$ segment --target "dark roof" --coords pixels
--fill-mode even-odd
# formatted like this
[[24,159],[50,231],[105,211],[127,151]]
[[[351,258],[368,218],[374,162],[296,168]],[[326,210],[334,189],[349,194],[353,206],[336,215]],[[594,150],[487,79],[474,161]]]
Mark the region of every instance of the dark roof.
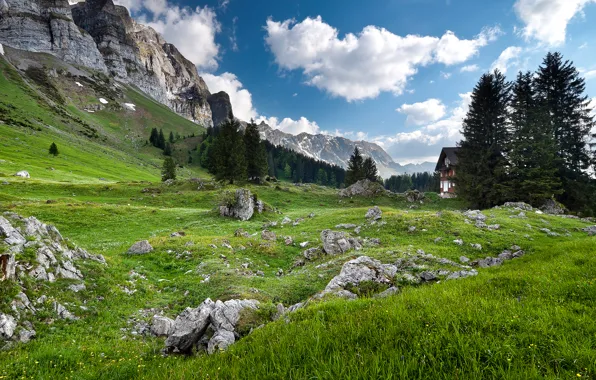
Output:
[[456,147],[446,147],[442,149],[435,171],[437,171],[441,169],[444,165],[443,163],[446,156],[448,158],[452,165],[456,165],[458,161],[457,155],[457,151],[460,149]]

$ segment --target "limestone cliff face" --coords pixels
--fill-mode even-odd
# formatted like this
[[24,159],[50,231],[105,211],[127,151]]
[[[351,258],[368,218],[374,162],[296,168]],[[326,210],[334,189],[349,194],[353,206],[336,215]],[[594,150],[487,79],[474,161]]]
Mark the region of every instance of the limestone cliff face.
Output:
[[230,100],[229,95],[224,91],[211,95],[208,99],[209,104],[212,112],[213,125],[218,126],[224,123],[229,120],[230,115],[234,118]]
[[88,0],[72,6],[72,13],[75,24],[90,34],[94,39],[110,73],[120,80],[131,83],[158,101],[166,105],[179,114],[207,127],[213,125],[211,111],[207,100],[210,94],[204,80],[198,75],[196,67],[181,54],[174,45],[168,44],[154,29],[134,22],[126,8],[114,5],[112,0]]
[[67,62],[80,65],[104,72],[108,72],[104,60],[91,36],[78,28],[73,21],[70,6],[67,0],[0,0],[0,43],[18,49],[36,52],[49,53]]

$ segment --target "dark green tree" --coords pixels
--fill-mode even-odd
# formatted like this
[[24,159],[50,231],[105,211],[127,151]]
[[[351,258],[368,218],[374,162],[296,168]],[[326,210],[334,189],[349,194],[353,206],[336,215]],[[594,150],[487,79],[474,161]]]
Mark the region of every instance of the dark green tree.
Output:
[[49,148],[49,154],[53,155],[55,157],[59,155],[59,151],[57,146],[53,141]]
[[160,129],[159,132],[157,143],[157,147],[163,150],[166,146],[166,142],[164,134],[163,135],[163,130]]
[[215,139],[212,151],[212,158],[214,162],[214,173],[217,180],[227,180],[232,184],[236,181],[246,180],[246,171],[247,167],[246,162],[244,141],[242,132],[239,130],[240,125],[236,119],[225,121],[219,128],[219,133]]
[[506,158],[508,143],[510,136],[508,129],[508,109],[510,94],[510,85],[500,71],[496,70],[482,76],[473,91],[469,110],[463,122],[463,134],[464,140],[459,143],[457,174],[455,178],[457,186],[457,193],[473,207],[487,208],[503,203],[511,192],[508,174],[508,164]]
[[156,128],[152,128],[150,137],[149,141],[154,147],[158,147],[159,143],[159,134],[157,129]]
[[176,141],[175,140],[173,132],[171,131],[169,135],[168,141],[172,144]]
[[172,147],[170,143],[166,141],[165,146],[163,153],[166,156],[172,156]]
[[558,166],[559,176],[563,185],[564,193],[560,195],[558,199],[572,210],[580,210],[590,203],[592,209],[596,209],[596,201],[592,195],[594,180],[589,177],[586,171],[593,162],[593,156],[588,147],[590,136],[590,131],[594,126],[594,120],[590,113],[589,104],[590,100],[585,93],[585,82],[572,62],[563,60],[562,54],[557,53],[548,53],[538,70],[535,80],[535,84],[537,95],[545,107],[544,114],[548,122],[557,146]]
[[374,182],[378,180],[378,172],[376,164],[372,157],[368,157],[364,160],[363,165],[363,177],[369,180]]
[[364,160],[362,156],[358,147],[355,147],[354,151],[349,160],[348,167],[346,174],[346,185],[349,186],[364,178]]
[[328,184],[327,172],[322,168],[321,167],[318,171],[317,176],[317,181],[316,179],[317,184],[324,186]]
[[511,166],[510,177],[513,191],[508,198],[529,203],[537,207],[541,206],[549,199],[562,193],[561,182],[558,176],[557,151],[555,138],[542,100],[537,97],[533,83],[533,77],[532,72],[520,73],[512,87],[512,93],[510,109],[511,130],[512,134],[510,146],[509,161]]
[[162,181],[164,182],[168,180],[175,180],[176,178],[176,164],[172,157],[166,157],[163,163],[162,170],[161,175],[162,173]]
[[246,160],[248,180],[258,180],[265,176],[268,172],[267,154],[264,143],[261,141],[260,134],[256,124],[252,120],[247,126],[244,135],[245,154]]

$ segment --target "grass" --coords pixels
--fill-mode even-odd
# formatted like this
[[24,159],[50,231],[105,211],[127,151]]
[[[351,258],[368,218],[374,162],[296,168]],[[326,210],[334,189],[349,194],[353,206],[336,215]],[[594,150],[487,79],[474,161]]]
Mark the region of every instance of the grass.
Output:
[[[23,284],[0,282],[0,312],[11,313],[10,303],[22,287],[30,299],[48,296],[35,317],[28,315],[38,334],[35,340],[0,352],[0,379],[193,379],[378,379],[402,378],[473,379],[592,378],[596,377],[596,241],[580,230],[587,222],[527,212],[527,219],[516,218],[517,212],[510,209],[486,210],[487,224],[501,224],[500,231],[481,230],[465,221],[460,200],[441,200],[431,193],[423,205],[408,204],[402,196],[340,199],[334,190],[314,185],[296,186],[285,183],[248,187],[275,210],[244,222],[220,218],[214,211],[221,193],[234,187],[200,191],[188,177],[209,175],[193,165],[180,170],[181,180],[170,186],[159,183],[160,152],[141,143],[144,135],[156,124],[187,134],[195,127],[129,87],[119,100],[101,86],[80,91],[71,77],[60,84],[67,105],[57,108],[0,57],[0,145],[0,212],[11,211],[56,225],[62,235],[91,252],[106,256],[108,267],[94,262],[77,262],[84,275],[87,290],[77,293],[66,290],[74,281],[63,279],[51,284],[25,280]],[[333,300],[311,302],[308,307],[254,330],[275,312],[275,304],[293,305],[319,293],[349,259],[365,254],[388,264],[419,250],[456,261],[462,254],[472,259],[495,255],[515,244],[521,246],[528,255],[495,268],[482,269],[477,277],[428,285],[400,285],[401,292],[385,300],[367,297],[382,289],[367,283],[359,287],[362,298],[355,301]],[[186,307],[196,307],[207,297],[224,300],[236,298],[258,299],[263,305],[259,312],[242,315],[242,331],[251,333],[222,354],[162,357],[163,339],[132,335],[134,320],[149,320],[156,309],[173,318]],[[360,237],[379,238],[382,245],[333,257],[322,257],[301,267],[293,265],[302,255],[301,241],[318,247],[320,232],[341,223],[364,224],[367,209],[376,205],[382,209],[384,225],[364,226]],[[91,114],[80,110],[101,95],[114,101],[132,101],[140,112],[127,114],[115,107]],[[266,243],[259,238],[264,224],[284,218],[305,218],[298,224],[272,227],[279,240]],[[129,256],[124,253],[135,241],[148,239],[156,250],[145,256]],[[50,309],[57,300],[82,319],[75,322],[60,321]],[[54,159],[46,152],[51,142],[56,142],[62,154]],[[20,170],[29,170],[33,179],[19,179],[11,175]],[[238,227],[248,231],[250,238],[233,236]],[[19,260],[30,261],[33,251],[24,251]],[[560,233],[558,237],[546,236],[541,227]],[[282,239],[290,235],[295,243],[287,247]],[[178,143],[183,155],[189,140]],[[461,248],[452,242],[457,238],[466,242]],[[170,238],[170,234],[183,231],[184,237]],[[95,129],[97,138],[82,132]],[[480,252],[471,243],[483,244]],[[265,277],[252,275],[261,270]]]

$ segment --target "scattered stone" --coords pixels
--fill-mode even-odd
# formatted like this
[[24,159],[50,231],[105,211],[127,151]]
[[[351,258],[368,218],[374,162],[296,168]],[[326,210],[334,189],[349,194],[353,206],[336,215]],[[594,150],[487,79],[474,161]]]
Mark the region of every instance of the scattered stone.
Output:
[[557,233],[550,230],[546,228],[541,228],[540,231],[545,233],[550,237],[557,237],[561,235]]
[[408,229],[409,232],[412,233],[416,231],[417,229],[418,228],[414,226],[410,226]]
[[471,247],[477,250],[482,250],[482,245],[480,244],[470,244]]
[[429,282],[434,281],[438,279],[435,273],[427,271],[426,271],[419,274],[420,279],[426,282]]
[[452,241],[454,242],[453,243],[457,244],[455,245],[463,246],[464,243],[462,239],[457,239]]
[[367,179],[359,181],[345,189],[339,190],[339,196],[342,197],[362,196],[365,197],[373,197],[379,195],[385,194],[387,192],[381,184],[377,182],[373,182]]
[[19,342],[23,343],[25,344],[30,342],[36,336],[36,332],[35,330],[22,329],[19,333],[19,339],[18,337]]
[[477,266],[481,268],[486,268],[496,266],[500,266],[503,262],[504,261],[500,258],[486,257],[485,259],[481,259],[471,262],[471,266]]
[[438,237],[434,239],[434,243],[436,244],[442,241],[443,239],[442,237]]
[[151,333],[155,336],[160,337],[166,337],[170,335],[174,332],[174,320],[171,319],[164,316],[154,315],[150,329]]
[[485,221],[487,218],[487,216],[483,214],[482,213],[480,210],[469,210],[465,212],[464,213],[463,215],[467,218],[474,221]]
[[303,242],[298,245],[302,248],[305,248],[311,243],[307,241],[305,242]]
[[487,226],[488,230],[494,231],[499,230],[500,230],[501,226],[499,224],[495,224],[493,225],[489,225]]
[[526,203],[522,202],[507,202],[501,207],[509,208],[513,208],[525,211],[533,211],[533,207],[530,205]]
[[75,293],[86,290],[86,288],[85,284],[81,283],[82,284],[74,284],[70,285],[67,289]]
[[361,256],[356,259],[346,262],[343,266],[339,275],[333,278],[328,284],[322,294],[335,293],[342,290],[347,290],[346,286],[357,286],[362,282],[373,282],[381,284],[391,284],[397,272],[397,266],[389,264],[383,264],[379,261],[366,256]]
[[261,234],[261,238],[264,240],[271,241],[275,241],[277,238],[276,234],[273,232],[268,230],[264,230]]
[[476,270],[462,270],[464,271],[453,272],[445,279],[447,280],[462,279],[464,278],[476,276],[479,274]]
[[239,228],[234,232],[234,236],[237,237],[241,237],[248,238],[250,236],[248,232],[241,228]]
[[224,217],[230,217],[245,221],[251,219],[254,213],[255,207],[255,198],[248,189],[238,189],[235,193],[232,201],[228,201],[228,203],[220,206],[220,215]]
[[589,236],[595,236],[596,234],[596,225],[594,226],[590,226],[582,229],[582,231],[588,233]]
[[566,210],[566,208],[561,204],[551,199],[552,200],[547,200],[544,205],[540,208],[544,213],[552,215],[560,215],[565,214]]
[[321,251],[319,248],[310,248],[303,252],[303,254],[304,258],[310,261],[316,260],[316,259],[320,257],[322,252]]
[[0,338],[6,340],[11,339],[14,334],[17,324],[15,318],[10,315],[0,313]]
[[354,231],[355,234],[359,235],[361,232],[362,227],[360,226],[359,226],[355,228]]
[[292,223],[292,220],[288,217],[284,217],[282,221],[281,220],[281,225],[286,225]]
[[384,291],[375,295],[374,294],[374,298],[386,298],[399,293],[399,289],[400,288],[393,286]]
[[288,246],[292,245],[294,242],[293,238],[290,236],[288,236],[284,238],[285,245]]
[[412,203],[416,203],[421,202],[425,199],[425,194],[417,190],[410,190],[405,192],[405,195],[407,202]]
[[77,320],[78,318],[68,311],[64,306],[57,302],[54,302],[52,306],[53,309],[61,319],[73,320]]
[[211,322],[211,314],[215,307],[215,303],[210,299],[206,299],[197,309],[186,308],[176,319],[171,333],[168,337],[165,344],[168,349],[173,351],[174,349],[182,353],[187,353],[191,351],[193,347],[203,335]]
[[364,245],[368,247],[377,247],[381,245],[381,240],[378,238],[372,238],[368,239],[364,239]]
[[374,207],[368,210],[365,216],[369,221],[376,221],[382,218],[382,213],[381,209],[377,206]]
[[283,269],[279,268],[278,269],[276,273],[276,276],[279,277],[283,276],[284,274],[284,273]]
[[256,274],[257,276],[264,277],[265,275],[263,271],[259,270],[256,272]]
[[353,229],[357,227],[357,225],[355,224],[339,224],[334,227],[337,229]]
[[15,174],[16,177],[26,178],[29,179],[30,177],[30,176],[29,172],[25,171],[20,171]]
[[136,243],[131,246],[127,252],[127,254],[132,255],[140,255],[149,253],[153,251],[153,248],[147,240],[143,240]]
[[323,243],[323,250],[326,254],[330,255],[334,255],[341,254],[353,249],[357,250],[361,249],[361,244],[355,239],[349,237],[343,232],[336,232],[329,230],[325,230],[321,232],[321,239]]
[[465,256],[461,256],[459,259],[459,260],[462,264],[466,264],[470,262],[470,259]]

